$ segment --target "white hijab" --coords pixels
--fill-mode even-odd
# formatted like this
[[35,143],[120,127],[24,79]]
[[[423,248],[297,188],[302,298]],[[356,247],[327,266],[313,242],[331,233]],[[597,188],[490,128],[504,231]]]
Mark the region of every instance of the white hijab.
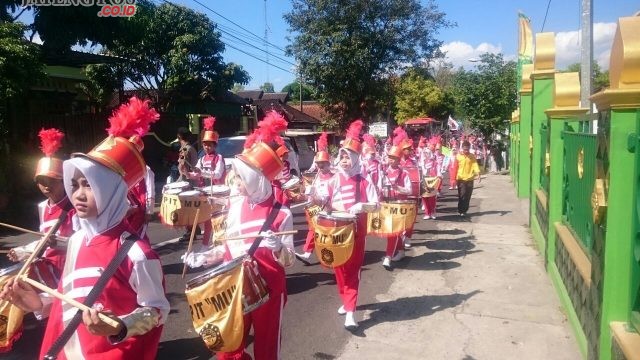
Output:
[[[339,172],[343,174],[347,177],[351,177],[361,172],[360,159],[359,154],[350,150],[344,148],[340,148],[338,155],[338,165],[337,167]],[[346,153],[350,157],[352,165],[350,169],[343,169],[339,164],[343,153]]]
[[108,230],[119,224],[125,216],[129,206],[127,199],[128,188],[122,177],[118,174],[104,166],[86,158],[80,157],[76,157],[63,162],[63,175],[65,191],[70,200],[72,197],[72,179],[76,176],[76,172],[82,173],[89,183],[94,195],[98,212],[97,217],[85,219],[78,218],[80,229],[86,232],[89,240],[95,236]]
[[248,200],[250,204],[258,204],[264,201],[272,195],[272,185],[264,175],[259,171],[246,164],[242,160],[235,158],[232,162],[232,167],[235,173],[239,175],[244,183],[247,193]]

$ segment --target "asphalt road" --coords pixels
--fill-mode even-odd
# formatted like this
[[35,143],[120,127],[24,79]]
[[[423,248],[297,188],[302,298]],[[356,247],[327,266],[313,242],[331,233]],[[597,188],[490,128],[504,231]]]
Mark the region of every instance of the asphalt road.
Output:
[[[287,269],[287,280],[288,298],[283,317],[282,350],[282,359],[334,359],[350,335],[354,336],[343,328],[343,317],[337,316],[337,310],[340,304],[333,272],[319,265],[312,254],[312,265],[306,266],[299,261],[291,268]],[[213,358],[192,328],[188,307],[184,294],[185,280],[181,279],[182,265],[180,255],[184,253],[188,244],[184,242],[178,242],[160,247],[157,251],[161,257],[165,274],[167,295],[172,308],[162,336],[158,359],[174,360],[185,359],[208,359]],[[359,304],[372,303],[375,295],[385,292],[392,280],[391,273],[382,268],[380,260],[383,255],[385,243],[381,239],[373,238],[367,242],[367,249],[360,288],[361,292]],[[153,223],[149,230],[151,241],[156,244],[180,236],[182,232]],[[301,248],[306,234],[307,226],[303,212],[297,209],[294,213],[294,226],[299,232],[295,239],[296,250]],[[186,280],[198,273],[192,271],[187,275]]]

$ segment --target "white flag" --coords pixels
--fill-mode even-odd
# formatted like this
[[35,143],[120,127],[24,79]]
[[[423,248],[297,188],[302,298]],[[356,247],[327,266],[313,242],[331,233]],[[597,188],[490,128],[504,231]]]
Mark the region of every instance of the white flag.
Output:
[[459,126],[458,122],[449,115],[448,121],[448,125],[449,129],[453,131],[457,131],[459,130]]

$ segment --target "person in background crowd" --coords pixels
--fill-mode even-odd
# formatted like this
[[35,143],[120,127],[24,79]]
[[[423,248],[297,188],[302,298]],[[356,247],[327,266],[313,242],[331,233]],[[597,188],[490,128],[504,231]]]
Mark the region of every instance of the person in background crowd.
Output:
[[460,216],[465,216],[468,210],[470,200],[474,186],[474,180],[476,179],[480,182],[481,180],[479,167],[476,159],[474,155],[470,154],[470,144],[467,140],[462,143],[462,152],[457,156],[458,168],[457,176],[458,194],[458,212]]

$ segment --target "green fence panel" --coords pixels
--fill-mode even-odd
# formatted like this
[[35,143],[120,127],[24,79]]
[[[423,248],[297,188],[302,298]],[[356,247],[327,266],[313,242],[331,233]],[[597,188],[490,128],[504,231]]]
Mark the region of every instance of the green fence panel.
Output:
[[592,134],[569,132],[564,132],[564,177],[563,181],[564,191],[563,219],[571,228],[584,247],[587,254],[591,253],[593,242],[593,219],[591,201],[591,196],[595,180],[596,170],[596,164],[597,136]]

